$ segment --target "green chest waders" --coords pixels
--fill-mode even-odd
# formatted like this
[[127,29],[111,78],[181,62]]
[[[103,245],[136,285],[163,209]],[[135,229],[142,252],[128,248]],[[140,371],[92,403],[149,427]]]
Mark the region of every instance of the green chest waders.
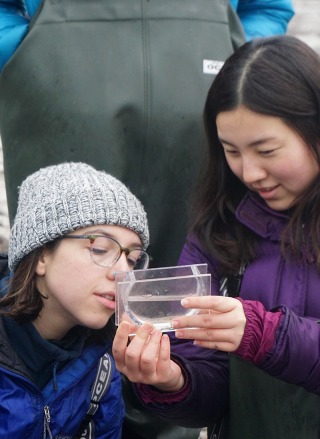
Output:
[[227,0],[44,0],[25,39],[5,67],[0,77],[0,129],[3,145],[5,176],[10,219],[14,217],[17,199],[17,188],[26,176],[42,167],[65,161],[83,161],[112,174],[124,182],[143,203],[148,214],[152,244],[150,250],[154,266],[175,265],[185,239],[188,197],[196,176],[203,146],[202,112],[207,92],[214,77],[215,62],[224,60],[244,41],[241,25]]
[[230,354],[230,398],[229,413],[223,423],[224,427],[219,436],[219,425],[215,425],[215,436],[209,427],[209,439],[320,439],[320,399],[317,395],[310,393],[295,385],[289,384],[268,375],[251,364],[243,361]]

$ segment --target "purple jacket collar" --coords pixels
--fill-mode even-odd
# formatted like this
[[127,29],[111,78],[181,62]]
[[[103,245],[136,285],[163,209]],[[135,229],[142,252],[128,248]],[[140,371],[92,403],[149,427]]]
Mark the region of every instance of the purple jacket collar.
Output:
[[277,211],[270,209],[263,200],[252,192],[248,192],[239,205],[236,212],[237,219],[244,225],[263,238],[270,239],[274,241],[279,241],[281,233],[287,224],[289,219],[289,217],[287,213]]

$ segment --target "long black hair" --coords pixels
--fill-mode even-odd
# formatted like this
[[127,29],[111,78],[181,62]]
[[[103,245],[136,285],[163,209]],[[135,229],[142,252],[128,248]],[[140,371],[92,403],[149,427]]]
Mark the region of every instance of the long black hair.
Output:
[[[207,138],[207,154],[200,178],[196,188],[193,205],[191,229],[204,247],[208,251],[220,262],[224,272],[235,272],[240,264],[249,262],[255,258],[255,235],[236,220],[234,211],[248,189],[230,170],[217,134],[216,118],[219,113],[236,109],[243,106],[254,112],[279,118],[298,134],[320,163],[320,58],[311,48],[297,38],[288,35],[257,39],[246,43],[227,59],[214,81],[208,93],[204,111],[204,122]],[[285,247],[284,242],[289,242],[290,252],[300,257],[300,247],[311,239],[314,254],[320,267],[320,179],[318,176],[310,189],[297,200],[283,238],[283,250]],[[301,232],[307,221],[309,235],[307,239]]]

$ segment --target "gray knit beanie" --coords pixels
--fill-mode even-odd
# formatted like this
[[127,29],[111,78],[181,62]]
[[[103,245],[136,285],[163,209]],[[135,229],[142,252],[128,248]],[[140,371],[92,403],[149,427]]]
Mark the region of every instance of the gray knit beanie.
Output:
[[102,171],[98,171],[85,163],[74,163],[70,162],[43,168],[26,178],[20,188],[17,212],[10,235],[8,256],[10,269],[14,271],[21,259],[35,249],[71,231],[93,225],[103,224],[127,227],[139,235],[144,251],[149,245],[149,232],[146,214],[141,203],[124,184],[112,176]]

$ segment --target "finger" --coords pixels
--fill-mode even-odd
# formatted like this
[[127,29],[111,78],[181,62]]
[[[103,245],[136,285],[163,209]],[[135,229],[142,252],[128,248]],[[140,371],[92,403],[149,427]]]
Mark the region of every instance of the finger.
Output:
[[235,351],[239,346],[241,342],[243,335],[243,330],[236,328],[238,329],[210,329],[202,330],[198,329],[190,330],[182,330],[176,331],[177,338],[195,339],[195,344],[214,349],[217,349],[230,352]]
[[[211,313],[199,314],[192,316],[183,316],[173,320],[170,324],[176,325],[175,328],[183,327],[188,328],[201,328],[224,329],[230,329],[235,328],[238,326],[244,326],[246,319],[245,314],[240,310],[235,309],[227,313]],[[185,322],[186,326],[181,325]],[[178,327],[176,321],[180,324]]]
[[130,341],[134,338],[137,333],[138,330],[140,326],[135,324],[132,324],[131,322],[131,328],[129,336],[129,341]]
[[[217,306],[213,310],[209,308],[202,309],[199,313],[191,315],[176,317],[171,321],[172,328],[176,328],[213,327],[213,328],[220,327],[232,327],[236,325],[239,320],[243,320],[245,317],[243,310],[242,303],[238,300],[231,298],[217,297],[213,295],[212,299],[216,299],[219,303],[221,298],[224,305],[216,305],[211,301],[206,301],[205,305],[202,302],[201,306]],[[228,304],[224,303],[224,299],[231,299],[231,301],[228,300]],[[225,311],[218,311],[218,309],[223,310]]]
[[171,360],[170,353],[171,348],[170,339],[167,334],[163,334],[161,340],[161,347],[159,352],[159,356],[157,374],[158,380],[157,387],[165,391],[176,391],[180,390],[183,386],[185,381],[180,367],[178,364]]
[[135,370],[140,367],[140,358],[145,346],[149,339],[153,328],[151,324],[146,323],[139,327],[139,328],[135,335],[132,339],[129,345],[127,346],[125,360],[127,370]]
[[205,314],[198,314],[186,316],[176,317],[170,322],[172,326],[174,329],[181,328],[199,328],[197,327],[203,328],[212,327],[214,324],[214,320],[213,317],[215,316],[207,313],[203,313]]
[[219,314],[221,313],[214,311],[216,310],[210,309],[201,309],[196,311],[199,311],[196,313],[201,314]]
[[136,333],[139,327],[139,325],[135,324],[133,321],[126,312],[123,312],[121,316],[121,320],[119,321],[124,322],[124,321],[128,322],[131,326],[131,330],[129,335],[129,339],[131,339]]
[[156,373],[159,355],[162,333],[159,329],[154,329],[151,334],[147,343],[145,343],[141,356],[140,367],[141,365],[141,371],[143,375],[152,375]]
[[212,324],[211,327],[214,329],[238,330],[243,331],[247,320],[243,310],[242,305],[237,309],[235,309],[227,313],[211,314],[206,318],[206,322],[211,320]]
[[240,303],[238,300],[230,297],[216,296],[204,296],[200,297],[190,297],[182,299],[181,303],[183,307],[190,308],[209,310],[209,309],[218,312],[227,312],[231,310],[235,307]]
[[171,349],[169,336],[166,334],[162,334],[161,340],[160,341],[160,345],[158,363],[157,367],[158,373],[162,376],[163,376],[167,373],[170,363],[171,359],[170,357]]
[[129,333],[130,333],[131,325],[127,322],[122,322],[119,326],[116,332],[113,342],[112,348],[113,356],[117,365],[117,367],[121,369],[124,367],[125,363],[125,354],[127,346]]
[[232,343],[237,340],[243,336],[243,331],[236,329],[238,328],[226,329],[218,329],[208,328],[202,329],[197,328],[193,329],[180,329],[176,331],[176,338],[183,338],[196,340],[208,342],[225,342]]
[[135,332],[133,339],[134,340],[136,344],[140,344],[143,345],[150,336],[154,328],[151,324],[147,323],[142,324],[144,325],[139,326]]

